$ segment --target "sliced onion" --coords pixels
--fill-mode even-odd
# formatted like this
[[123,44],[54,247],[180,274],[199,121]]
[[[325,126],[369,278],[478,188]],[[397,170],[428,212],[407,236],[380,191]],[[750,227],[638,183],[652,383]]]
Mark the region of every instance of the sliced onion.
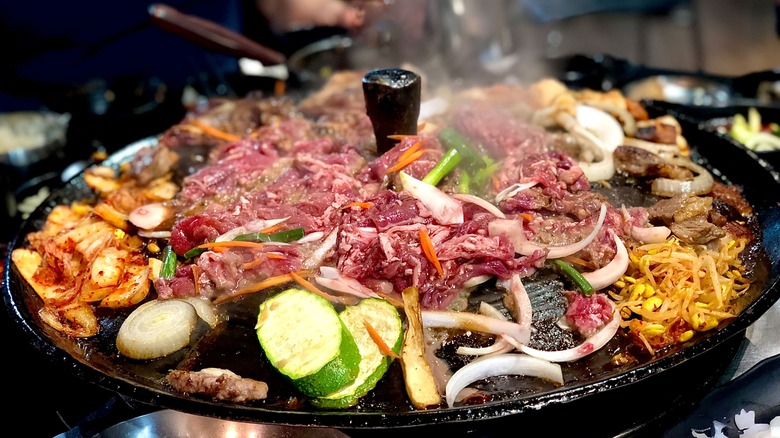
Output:
[[139,230],[137,234],[141,237],[153,239],[167,239],[171,237],[171,231],[153,231]]
[[597,162],[590,163],[583,161],[578,163],[589,181],[605,181],[611,179],[614,175],[616,170],[613,157],[611,152],[605,152],[603,159]]
[[452,407],[458,394],[465,388],[475,382],[490,377],[508,375],[518,375],[538,377],[545,379],[560,385],[564,383],[562,371],[560,365],[530,356],[518,354],[503,354],[479,358],[461,368],[452,375],[447,384],[445,394],[448,406]]
[[472,356],[482,356],[492,354],[506,353],[514,349],[514,346],[505,340],[504,338],[498,337],[492,345],[484,347],[469,347],[461,346],[456,350],[456,354]]
[[600,141],[606,154],[613,152],[623,142],[624,136],[623,128],[619,121],[611,114],[601,109],[596,108],[591,105],[578,105],[575,110],[575,118],[578,124],[596,136]]
[[116,345],[120,353],[132,359],[153,359],[165,356],[177,351],[187,345],[197,322],[198,315],[194,306],[186,301],[177,299],[155,300],[142,304],[131,312],[121,326],[116,339]]
[[506,218],[505,214],[497,207],[495,205],[480,197],[468,194],[456,194],[452,197],[461,201],[472,203],[482,208],[496,216],[500,218]]
[[[610,341],[616,333],[620,325],[621,318],[619,312],[615,311],[613,305],[613,316],[612,320],[578,346],[569,349],[556,351],[547,351],[539,350],[520,344],[514,346],[519,350],[531,356],[552,362],[572,362],[580,359],[600,349]],[[507,339],[508,342],[512,342],[512,339]]]
[[399,174],[403,188],[407,191],[429,209],[433,217],[441,224],[459,224],[464,222],[464,218],[462,206],[459,202],[436,187],[421,181],[402,171]]
[[518,324],[521,326],[523,333],[528,333],[528,339],[518,341],[526,345],[530,340],[531,326],[533,314],[530,298],[518,274],[514,274],[511,278],[511,291],[515,304],[515,311]]
[[637,125],[636,118],[625,108],[612,102],[595,100],[584,102],[588,105],[614,115],[622,121],[621,129],[625,132],[626,135],[633,136],[637,129]]
[[434,97],[421,102],[420,107],[418,119],[419,121],[423,121],[433,116],[443,113],[447,110],[449,106],[449,102],[445,99],[441,97]]
[[714,179],[708,170],[688,159],[667,159],[666,161],[674,165],[685,167],[697,174],[692,181],[677,180],[666,178],[657,178],[653,180],[651,187],[651,192],[659,196],[671,197],[675,195],[684,193],[693,196],[697,196],[709,193],[714,184]]
[[529,256],[539,250],[548,250],[547,259],[561,258],[575,253],[584,248],[593,241],[601,229],[606,216],[607,206],[602,203],[598,219],[593,229],[586,237],[579,241],[571,244],[560,246],[545,246],[534,243],[527,240],[523,231],[521,220],[499,219],[493,220],[488,225],[488,231],[490,236],[501,235],[506,235],[514,247],[515,252],[519,254]]
[[616,246],[616,254],[610,263],[595,271],[583,273],[582,276],[592,285],[594,289],[599,290],[604,288],[612,284],[616,281],[625,273],[629,263],[629,256],[625,245],[622,241],[611,229],[610,231]]
[[150,230],[155,228],[162,224],[166,220],[173,216],[173,212],[171,208],[162,203],[150,203],[134,209],[128,216],[128,220],[135,226],[141,229]]
[[296,243],[302,244],[316,241],[324,237],[324,232],[320,231],[318,231],[306,235],[300,239],[297,240]]
[[480,314],[494,318],[499,319],[507,320],[507,319],[502,312],[492,305],[483,301],[480,302],[479,311]]
[[671,233],[671,230],[665,226],[642,227],[636,226],[632,226],[631,233],[631,237],[643,243],[660,243],[665,241]]
[[522,191],[530,188],[535,186],[539,183],[535,181],[534,182],[522,183],[516,183],[511,185],[497,194],[495,198],[495,202],[499,203],[506,199],[514,197],[517,194]]
[[761,152],[774,151],[780,149],[780,137],[774,134],[767,132],[759,132],[750,136],[750,137],[745,143],[746,147],[757,152]]
[[289,217],[284,218],[264,220],[262,219],[255,220],[241,226],[234,228],[219,236],[214,240],[218,242],[229,241],[242,234],[254,233],[284,222],[290,218]]
[[578,242],[568,245],[553,247],[549,247],[549,251],[546,258],[559,258],[571,255],[583,249],[593,241],[601,229],[603,225],[606,216],[607,208],[606,204],[602,204],[597,222],[590,234]]
[[374,297],[378,297],[378,295],[370,289],[354,279],[343,276],[336,268],[323,266],[319,268],[321,275],[315,278],[315,281],[321,285],[335,291],[338,291],[363,298]]
[[305,269],[313,269],[322,264],[329,251],[331,251],[335,246],[337,242],[338,232],[339,228],[335,227],[317,248],[315,248],[303,262],[302,264]]
[[479,276],[473,277],[463,283],[463,288],[466,289],[472,288],[486,282],[492,278],[492,276],[488,275],[483,275]]
[[198,316],[212,328],[213,328],[218,324],[220,319],[215,305],[208,298],[204,298],[191,296],[189,297],[183,297],[175,298],[184,301],[192,305],[195,309]]
[[422,313],[423,327],[452,328],[464,330],[497,335],[505,334],[513,339],[517,342],[522,342],[527,341],[530,337],[530,332],[524,330],[524,328],[515,322],[467,312],[451,311],[442,311],[424,310]]

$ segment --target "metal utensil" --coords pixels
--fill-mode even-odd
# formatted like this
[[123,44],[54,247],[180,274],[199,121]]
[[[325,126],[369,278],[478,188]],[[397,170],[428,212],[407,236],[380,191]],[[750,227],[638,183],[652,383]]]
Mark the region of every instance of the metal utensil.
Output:
[[285,64],[286,56],[279,52],[263,45],[212,21],[184,13],[174,8],[164,4],[151,4],[148,11],[153,23],[163,29],[181,36],[200,45],[205,48],[238,57],[246,57],[257,60],[268,65]]

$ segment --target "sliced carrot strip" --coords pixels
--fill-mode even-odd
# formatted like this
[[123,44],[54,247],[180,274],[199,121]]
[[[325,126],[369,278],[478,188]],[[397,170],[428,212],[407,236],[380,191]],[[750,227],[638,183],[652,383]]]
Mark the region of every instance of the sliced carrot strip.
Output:
[[273,225],[264,229],[259,231],[260,233],[265,234],[269,234],[278,230],[282,228],[284,224],[280,223],[279,224]]
[[222,241],[218,242],[208,242],[200,245],[196,248],[210,249],[219,248],[240,247],[257,248],[261,248],[265,245],[261,242],[245,241]]
[[418,132],[424,130],[427,125],[427,122],[423,121],[418,124],[417,129]]
[[193,125],[199,128],[207,134],[220,139],[231,142],[235,142],[241,140],[241,137],[225,132],[205,124],[197,119],[193,119],[189,122]]
[[233,294],[221,296],[214,300],[215,305],[225,301],[230,300],[239,296],[245,295],[261,291],[265,289],[292,281],[292,278],[290,274],[282,274],[274,277],[270,277],[260,282],[245,288],[240,289],[233,293]]
[[425,151],[417,151],[412,154],[403,161],[399,161],[393,166],[387,169],[386,174],[401,170],[418,159],[423,155]]
[[420,236],[421,246],[424,253],[427,259],[433,264],[440,275],[443,275],[443,270],[436,254],[435,249],[431,240],[425,228],[420,228]]
[[322,291],[313,284],[295,272],[290,273],[291,278],[295,280],[299,284],[307,290],[316,294],[328,300],[333,302],[333,301],[342,303],[345,301],[340,298],[329,294]]
[[399,162],[405,160],[410,156],[419,150],[424,145],[424,141],[420,140],[401,153],[397,161]]
[[389,295],[375,291],[376,294],[381,298],[387,301],[395,307],[399,308],[403,308],[403,302]]
[[282,260],[287,259],[287,258],[288,257],[281,253],[271,252],[269,252],[265,254],[267,258],[272,259]]
[[529,222],[533,221],[534,217],[530,214],[526,213],[520,213],[519,216],[520,216],[528,222]]
[[381,353],[385,356],[390,356],[396,359],[400,359],[400,356],[396,353],[387,345],[373,326],[369,323],[367,319],[363,319],[363,323],[368,333],[372,340],[377,346]]
[[367,209],[372,207],[374,204],[370,202],[363,202],[355,201],[357,202],[352,202],[345,205],[341,207],[342,210],[351,208],[352,207],[358,207],[363,209]]
[[390,139],[395,140],[402,140],[407,138],[416,137],[417,137],[417,134],[394,134],[386,136]]
[[280,97],[281,97],[285,94],[286,90],[286,82],[282,80],[277,80],[274,84],[274,90],[275,96]]

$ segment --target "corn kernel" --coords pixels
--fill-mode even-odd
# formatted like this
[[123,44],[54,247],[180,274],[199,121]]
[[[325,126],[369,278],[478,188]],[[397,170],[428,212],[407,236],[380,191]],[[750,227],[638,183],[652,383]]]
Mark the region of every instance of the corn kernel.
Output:
[[662,299],[658,297],[652,297],[645,300],[646,301],[642,304],[642,308],[647,311],[654,311],[661,307],[663,303]]
[[710,304],[701,302],[696,302],[695,305],[696,307],[703,308],[708,308]]
[[691,317],[691,321],[694,328],[698,330],[702,329],[705,326],[706,322],[704,319],[704,315],[700,313],[696,312],[698,313],[694,313]]
[[155,254],[160,252],[160,248],[158,244],[156,242],[152,242],[147,245],[147,248],[150,252],[155,253]]
[[633,284],[637,282],[638,281],[634,278],[629,276],[624,276],[623,279],[628,282]]
[[681,342],[685,342],[689,340],[693,337],[694,333],[693,330],[687,330],[679,335],[678,337],[678,341]]
[[624,281],[620,280],[619,280],[614,283],[615,286],[622,289],[623,288],[627,285],[626,284]]
[[665,332],[665,328],[663,325],[659,324],[648,324],[643,328],[642,332],[647,335],[650,336],[655,336],[663,334]]
[[646,284],[645,287],[645,291],[644,289],[643,296],[644,298],[648,298],[654,295],[655,294],[655,290],[653,286],[649,284]]
[[124,239],[126,237],[126,233],[123,230],[119,229],[115,229],[114,232],[115,237],[120,240]]
[[719,323],[717,319],[715,318],[708,318],[702,330],[705,331],[713,329],[717,327]]

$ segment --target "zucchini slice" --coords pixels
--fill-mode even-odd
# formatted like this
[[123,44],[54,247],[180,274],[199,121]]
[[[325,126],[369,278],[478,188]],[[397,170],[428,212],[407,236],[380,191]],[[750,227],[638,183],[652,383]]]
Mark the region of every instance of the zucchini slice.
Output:
[[400,354],[401,347],[403,340],[403,326],[400,314],[394,306],[385,300],[377,298],[363,299],[359,304],[348,307],[339,314],[342,321],[352,334],[360,350],[361,360],[358,375],[354,382],[345,387],[323,397],[315,398],[311,400],[312,405],[319,408],[332,409],[340,409],[353,406],[365,395],[373,389],[388,369],[394,357],[384,355],[369,333],[365,325],[366,321],[376,331],[387,346],[396,354]]
[[341,320],[338,313],[329,301],[311,292],[301,289],[289,289],[269,299],[260,305],[256,330],[259,342],[271,364],[282,374],[289,378],[295,387],[304,394],[311,397],[317,397],[329,394],[353,382],[358,375],[361,356],[353,336]]

